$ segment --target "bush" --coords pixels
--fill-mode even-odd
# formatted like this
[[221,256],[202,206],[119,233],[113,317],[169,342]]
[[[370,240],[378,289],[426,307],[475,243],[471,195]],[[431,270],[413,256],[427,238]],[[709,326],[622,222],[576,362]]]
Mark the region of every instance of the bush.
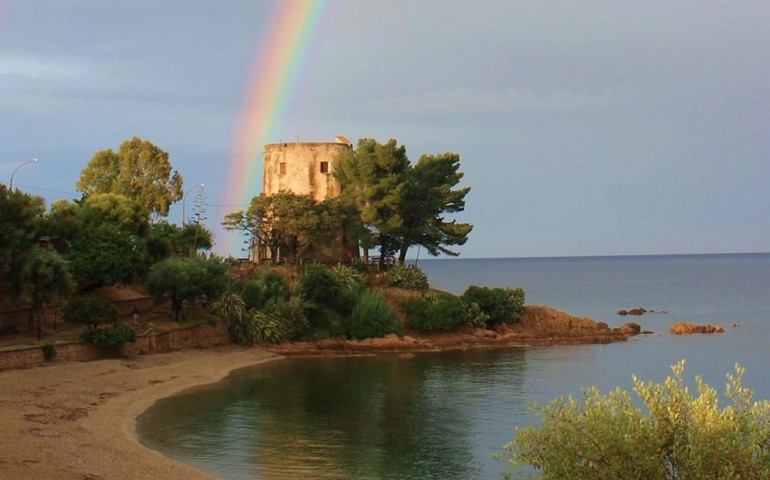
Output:
[[351,314],[350,323],[350,336],[354,339],[372,338],[381,337],[389,333],[401,334],[402,330],[399,317],[395,310],[389,305],[379,293],[371,290],[365,290],[360,294]]
[[284,302],[273,303],[267,308],[267,313],[276,318],[281,322],[284,339],[292,341],[305,338],[309,331],[309,323],[305,313],[306,305],[304,301],[299,297],[293,297],[289,300]]
[[99,323],[112,323],[118,320],[118,312],[114,305],[105,299],[97,295],[89,294],[75,297],[69,300],[62,312],[62,316],[65,322],[75,324],[84,324],[96,327]]
[[719,410],[716,390],[695,376],[698,396],[693,397],[683,380],[684,360],[671,367],[674,374],[659,384],[633,379],[633,390],[645,407],[644,412],[627,391],[617,388],[603,396],[596,386],[584,390],[582,402],[570,397],[560,397],[543,407],[535,408],[541,419],[540,425],[519,428],[501,457],[516,466],[533,465],[540,474],[526,478],[574,480],[593,479],[599,480],[623,478],[653,480],[676,479],[770,479],[770,401],[752,401],[753,391],[742,386],[743,368],[736,364],[734,375],[728,374],[725,395],[731,404]]
[[335,318],[340,317],[345,318],[349,317],[356,303],[358,290],[362,287],[354,287],[344,284],[338,276],[325,267],[319,264],[311,264],[306,267],[304,272],[297,280],[295,291],[308,302],[306,313],[311,329],[316,330],[328,330]]
[[261,309],[265,308],[268,304],[281,302],[285,300],[287,288],[286,279],[283,275],[267,270],[263,270],[258,272],[255,276],[245,281],[241,288],[241,297],[244,301],[247,308],[254,308]]
[[486,327],[489,319],[489,315],[482,311],[479,305],[475,302],[465,303],[465,320],[467,324],[472,326],[478,328]]
[[136,341],[136,334],[132,328],[120,323],[115,323],[106,328],[100,328],[90,325],[85,328],[80,337],[81,341],[104,349],[117,350],[126,343],[132,343]]
[[408,300],[401,304],[409,325],[414,331],[423,332],[441,330],[447,331],[455,328],[465,322],[466,317],[465,306],[459,297],[446,293],[442,293],[434,295],[426,295],[422,298]]
[[46,342],[42,347],[43,356],[45,360],[50,362],[56,357],[57,353],[56,348],[54,344],[50,342]]
[[386,271],[383,277],[387,285],[399,288],[420,291],[426,291],[429,287],[428,278],[421,269],[414,265],[395,264],[390,270]]
[[486,323],[492,325],[502,323],[514,323],[522,313],[525,299],[525,295],[523,289],[519,288],[494,288],[478,286],[471,286],[462,294],[462,299],[468,308],[475,309],[471,304],[476,303],[481,311],[488,316]]
[[223,317],[232,343],[252,345],[259,343],[278,343],[284,339],[286,328],[281,318],[267,311],[262,311],[255,309],[247,309],[243,300],[237,293],[227,292],[218,298],[212,306],[212,313]]

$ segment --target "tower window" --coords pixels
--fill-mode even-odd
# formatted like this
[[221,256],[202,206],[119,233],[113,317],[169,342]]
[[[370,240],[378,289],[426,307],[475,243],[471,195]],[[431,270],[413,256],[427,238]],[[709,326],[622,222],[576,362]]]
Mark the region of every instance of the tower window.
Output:
[[280,162],[279,165],[279,175],[285,175],[286,173],[286,162]]
[[329,173],[329,162],[327,161],[321,161],[320,164],[320,173]]

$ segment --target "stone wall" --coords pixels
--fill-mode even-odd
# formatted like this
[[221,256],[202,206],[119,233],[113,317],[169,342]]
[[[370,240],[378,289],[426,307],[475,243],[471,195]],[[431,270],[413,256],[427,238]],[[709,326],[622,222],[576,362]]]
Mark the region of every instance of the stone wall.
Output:
[[339,196],[340,192],[340,185],[333,173],[339,166],[343,153],[351,149],[350,144],[339,142],[289,142],[266,145],[264,150],[262,194],[270,195],[285,191],[303,195],[309,195],[318,202]]
[[[30,315],[30,307],[21,308],[0,312],[0,335],[10,333],[27,333],[34,332],[34,328],[30,323],[29,319]],[[56,330],[63,322],[61,315],[61,310],[65,304],[57,304],[41,308],[42,327],[44,332],[49,331]],[[142,311],[150,308],[154,305],[154,301],[152,297],[140,297],[135,299],[111,302],[115,305],[119,316],[127,316],[136,308]]]
[[[230,343],[227,331],[224,322],[220,321],[216,325],[202,324],[192,327],[158,333],[151,333],[144,335],[138,335],[135,343],[125,345],[119,352],[111,352],[95,347],[77,342],[66,342],[56,343],[56,358],[52,361],[91,361],[105,358],[126,357],[141,354],[161,353],[170,351],[194,348],[206,348]],[[0,370],[15,368],[27,368],[45,364],[41,346],[34,346],[4,351],[0,351]]]

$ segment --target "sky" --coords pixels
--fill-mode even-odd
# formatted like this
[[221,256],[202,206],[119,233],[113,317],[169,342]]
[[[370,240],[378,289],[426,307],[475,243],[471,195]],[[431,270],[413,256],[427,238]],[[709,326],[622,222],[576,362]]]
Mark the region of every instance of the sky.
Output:
[[[465,186],[470,186],[465,211],[450,218],[475,225],[466,244],[457,248],[463,258],[749,252],[770,252],[770,56],[770,3],[762,1],[660,0],[645,1],[387,0],[327,0],[321,10],[284,119],[274,140],[332,141],[335,135],[400,142],[414,162],[424,153],[458,152]],[[0,181],[7,184],[14,168],[32,157],[40,159],[17,170],[13,185],[47,200],[80,198],[74,184],[93,154],[137,135],[169,152],[171,163],[185,178],[185,190],[205,182],[206,224],[215,231],[215,252],[234,255],[219,225],[224,215],[248,205],[223,203],[244,106],[276,2],[264,0],[131,0],[0,0]],[[181,223],[181,201],[170,211],[169,222]]]

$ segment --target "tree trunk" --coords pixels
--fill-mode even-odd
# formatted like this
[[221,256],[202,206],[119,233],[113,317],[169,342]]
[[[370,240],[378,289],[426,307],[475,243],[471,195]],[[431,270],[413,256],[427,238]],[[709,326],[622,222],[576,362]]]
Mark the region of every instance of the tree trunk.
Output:
[[409,248],[411,245],[408,241],[404,240],[402,243],[398,259],[398,263],[402,265],[405,263],[405,259]]

